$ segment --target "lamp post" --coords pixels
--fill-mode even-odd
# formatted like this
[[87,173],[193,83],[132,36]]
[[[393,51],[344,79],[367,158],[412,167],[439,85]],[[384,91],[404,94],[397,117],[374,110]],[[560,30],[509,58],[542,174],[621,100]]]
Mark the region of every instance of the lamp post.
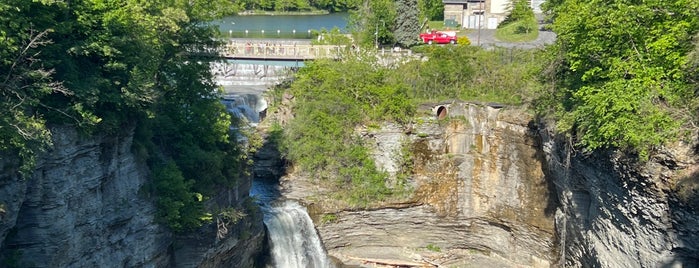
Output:
[[[377,50],[379,48],[378,39],[378,23],[377,21],[375,32],[375,44]],[[383,19],[379,20],[383,23],[383,28],[385,28],[385,21]]]

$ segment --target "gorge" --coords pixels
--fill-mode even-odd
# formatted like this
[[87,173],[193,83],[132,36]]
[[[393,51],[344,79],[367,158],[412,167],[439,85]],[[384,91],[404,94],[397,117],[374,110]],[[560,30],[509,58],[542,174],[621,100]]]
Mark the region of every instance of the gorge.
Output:
[[[262,148],[255,159],[254,175],[260,179],[280,179],[284,199],[297,200],[308,209],[329,256],[351,265],[369,265],[382,262],[453,267],[480,265],[504,267],[693,267],[698,264],[698,229],[696,157],[691,145],[678,144],[640,165],[613,151],[588,155],[573,151],[568,142],[520,108],[453,101],[422,106],[421,123],[410,126],[386,124],[377,129],[357,129],[358,133],[372,145],[373,159],[383,169],[394,175],[400,163],[400,147],[408,144],[414,160],[413,195],[404,201],[365,209],[345,208],[326,198],[330,195],[308,178],[285,173],[283,161],[273,148]],[[56,128],[54,138],[55,149],[44,154],[31,179],[21,180],[4,164],[0,188],[2,261],[25,267],[73,267],[118,265],[133,267],[252,267],[257,256],[266,249],[261,215],[252,211],[240,222],[227,228],[230,232],[222,239],[213,227],[186,236],[175,236],[153,220],[154,207],[142,192],[146,174],[132,150],[129,131],[118,137],[83,138],[69,128]],[[242,207],[252,184],[249,179],[221,193],[216,201],[225,206]],[[279,109],[270,118],[289,121],[289,110]],[[315,267],[325,267],[329,261],[317,260]],[[275,230],[266,219],[268,231]]]

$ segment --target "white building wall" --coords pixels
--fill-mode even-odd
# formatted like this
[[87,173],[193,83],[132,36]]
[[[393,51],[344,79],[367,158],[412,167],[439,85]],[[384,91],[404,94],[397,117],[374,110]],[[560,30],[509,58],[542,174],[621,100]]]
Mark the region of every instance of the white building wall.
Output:
[[545,1],[546,0],[531,0],[531,6],[535,14],[539,14],[542,13],[541,6]]
[[490,5],[490,13],[495,14],[501,14],[506,13],[510,0],[491,0]]

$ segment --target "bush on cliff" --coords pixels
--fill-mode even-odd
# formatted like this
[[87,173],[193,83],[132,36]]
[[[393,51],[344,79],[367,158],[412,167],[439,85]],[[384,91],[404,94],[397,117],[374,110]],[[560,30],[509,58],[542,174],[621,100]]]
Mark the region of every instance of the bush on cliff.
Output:
[[301,69],[290,89],[296,100],[294,106],[295,118],[286,126],[282,146],[287,157],[303,170],[320,179],[334,181],[339,189],[349,189],[348,197],[355,204],[365,204],[371,201],[381,200],[392,192],[385,183],[386,174],[378,171],[366,148],[353,130],[360,124],[385,120],[407,122],[416,110],[407,97],[407,88],[403,85],[386,83],[386,70],[368,62],[350,58],[340,64],[329,60],[318,60]]
[[552,28],[558,35],[556,46],[552,50],[549,77],[557,85],[551,92],[551,107],[556,107],[559,119],[558,130],[574,133],[577,143],[588,151],[603,148],[619,148],[638,153],[642,159],[646,159],[654,149],[666,142],[682,135],[681,126],[693,120],[697,110],[696,95],[696,70],[688,67],[688,55],[695,47],[691,42],[693,37],[699,30],[699,1],[685,0],[661,1],[657,0],[634,3],[625,0],[597,1],[562,0],[547,2],[546,7],[554,19]]
[[35,157],[40,150],[50,145],[50,134],[47,124],[73,124],[87,135],[117,136],[136,126],[138,133],[133,143],[153,171],[154,183],[153,191],[165,222],[176,230],[184,230],[198,226],[207,214],[196,200],[204,200],[223,185],[232,186],[241,171],[242,152],[229,132],[230,118],[217,98],[218,94],[208,63],[219,58],[214,49],[219,44],[213,37],[218,30],[205,24],[229,12],[229,2],[224,0],[204,1],[149,1],[146,6],[140,1],[53,1],[8,0],[0,2],[0,71],[0,105],[3,111],[0,117],[0,151],[18,155],[24,175],[30,175]]

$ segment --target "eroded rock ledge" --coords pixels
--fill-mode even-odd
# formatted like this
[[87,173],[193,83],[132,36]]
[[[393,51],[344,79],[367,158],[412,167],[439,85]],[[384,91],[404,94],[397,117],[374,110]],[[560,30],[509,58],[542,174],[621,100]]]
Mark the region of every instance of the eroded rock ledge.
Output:
[[324,202],[322,197],[328,193],[310,179],[292,175],[283,179],[285,196],[306,201],[330,255],[350,264],[371,266],[371,260],[421,263],[425,265],[505,267],[699,267],[699,166],[695,150],[691,145],[679,143],[657,154],[646,163],[640,164],[616,152],[598,152],[590,156],[570,149],[570,141],[555,135],[527,113],[516,108],[456,102],[423,106],[425,116],[412,126],[384,125],[378,130],[359,129],[358,133],[374,144],[375,163],[393,175],[400,165],[400,146],[408,142],[414,157],[413,195],[408,201],[360,210],[337,207],[335,202]]
[[[407,205],[356,211],[324,207],[323,201],[312,204],[321,213],[333,213],[336,219],[330,222],[318,223],[318,230],[330,254],[350,264],[360,264],[367,259],[388,259],[421,262],[434,265],[458,266],[473,263],[500,267],[515,266],[548,267],[558,257],[555,248],[554,212],[558,203],[552,186],[545,176],[545,159],[541,153],[537,131],[528,127],[531,120],[525,112],[466,103],[445,103],[427,107],[423,121],[412,126],[384,125],[379,131],[359,130],[375,146],[374,154],[377,164],[393,175],[400,164],[400,147],[407,143],[413,155],[415,173],[411,181],[415,190]],[[288,196],[292,198],[308,199],[309,193],[319,192],[307,179],[291,177],[285,181]]]

